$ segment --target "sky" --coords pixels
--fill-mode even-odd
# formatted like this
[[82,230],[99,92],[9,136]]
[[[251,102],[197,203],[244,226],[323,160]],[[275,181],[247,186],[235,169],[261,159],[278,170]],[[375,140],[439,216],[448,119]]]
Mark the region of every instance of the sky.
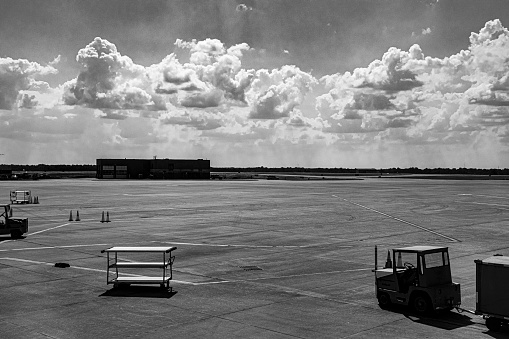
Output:
[[117,0],[1,0],[0,9],[0,164],[94,164],[96,158],[135,158],[210,159],[212,167],[318,167],[369,168],[413,167],[426,168],[448,167],[509,168],[509,0]]

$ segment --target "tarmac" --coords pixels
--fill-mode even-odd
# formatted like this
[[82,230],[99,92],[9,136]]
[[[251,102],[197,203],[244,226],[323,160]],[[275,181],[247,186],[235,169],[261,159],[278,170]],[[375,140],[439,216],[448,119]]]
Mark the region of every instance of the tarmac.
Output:
[[[509,181],[387,179],[374,177],[361,180],[259,180],[185,181],[68,179],[0,182],[0,203],[9,203],[9,190],[29,190],[39,198],[39,204],[13,205],[13,217],[29,217],[29,232],[23,239],[11,240],[9,236],[0,236],[0,338],[372,338],[508,338],[509,328],[499,332],[488,331],[481,316],[454,311],[433,316],[418,316],[406,308],[380,309],[374,294],[374,247],[378,245],[378,265],[383,266],[388,249],[414,245],[449,246],[453,281],[461,283],[463,309],[475,310],[475,259],[483,259],[496,254],[509,255]],[[100,251],[115,246],[176,246],[170,292],[156,286],[132,285],[127,288],[115,289],[106,283],[106,254]],[[125,269],[127,274],[147,274],[141,269]],[[102,212],[109,214],[110,222],[102,222]],[[55,267],[55,263],[67,263],[70,267]],[[81,221],[74,221],[78,210]]]

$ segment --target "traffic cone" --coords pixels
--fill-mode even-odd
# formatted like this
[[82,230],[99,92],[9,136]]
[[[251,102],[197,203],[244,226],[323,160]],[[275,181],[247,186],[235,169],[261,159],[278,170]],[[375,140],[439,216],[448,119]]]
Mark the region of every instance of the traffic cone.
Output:
[[101,223],[104,223],[105,221],[105,215],[103,210],[102,212],[102,216]]
[[72,213],[72,209],[70,212],[69,219],[69,221],[73,221]]
[[106,222],[110,222],[109,213],[110,212],[106,212]]
[[385,265],[384,269],[385,268],[392,268],[392,261],[390,257],[390,251],[388,251],[387,257]]
[[74,221],[80,221],[79,212],[78,210],[76,213],[76,220]]
[[402,261],[401,252],[398,253],[397,263],[397,267],[403,267]]

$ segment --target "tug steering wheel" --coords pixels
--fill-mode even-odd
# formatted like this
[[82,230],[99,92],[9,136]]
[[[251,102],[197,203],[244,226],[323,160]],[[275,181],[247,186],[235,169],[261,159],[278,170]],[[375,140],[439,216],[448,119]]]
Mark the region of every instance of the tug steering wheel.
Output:
[[415,269],[415,267],[412,263],[408,262],[404,262],[404,264],[403,264],[406,269]]

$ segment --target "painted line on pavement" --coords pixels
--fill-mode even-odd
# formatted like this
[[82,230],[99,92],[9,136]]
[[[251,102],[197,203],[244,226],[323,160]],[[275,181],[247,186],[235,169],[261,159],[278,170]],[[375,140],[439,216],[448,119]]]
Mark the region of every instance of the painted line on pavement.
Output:
[[459,202],[462,203],[467,203],[472,204],[483,205],[494,206],[500,209],[509,210],[509,205],[493,204],[488,203],[470,202]]
[[5,249],[0,249],[0,252],[21,251],[32,250],[57,249],[62,248],[75,248],[84,247],[105,246],[110,246],[110,244],[86,244],[84,245],[71,245],[53,246],[35,247],[25,248]]
[[56,226],[46,229],[31,233],[30,233],[26,235],[27,237],[30,236],[37,234],[38,234],[51,230],[67,226],[71,224],[72,223],[67,223],[60,225]]
[[280,276],[276,276],[256,278],[248,279],[244,279],[226,280],[210,282],[192,283],[196,285],[223,284],[228,283],[254,282],[264,280],[273,280],[291,278],[303,277],[310,276],[314,276],[330,274],[335,274],[348,272],[365,271],[371,271],[373,268],[363,268],[359,269],[344,270],[334,271],[309,273]]
[[460,196],[474,196],[485,197],[501,199],[509,199],[509,197],[496,196],[490,195],[474,194],[476,195],[472,194],[457,194]]
[[[230,244],[213,244],[199,243],[177,242],[168,242],[154,241],[150,241],[153,243],[161,243],[179,245],[201,246],[222,247],[231,247],[254,248],[305,248],[313,246],[311,245],[252,245]],[[341,246],[344,247],[354,247],[352,246]]]
[[[225,280],[218,281],[198,282],[192,282],[172,279],[171,282],[179,284],[183,284],[195,286],[208,285],[231,283],[247,282],[251,282],[265,280],[273,280],[291,278],[320,275],[333,274],[343,273],[348,272],[365,271],[372,270],[372,268],[360,268],[362,269],[357,269],[334,271],[323,272],[309,273],[281,276],[264,277],[260,278],[247,279]],[[6,257],[0,257],[0,260],[5,260],[21,262],[35,264],[43,265],[54,266],[54,263],[51,263],[39,261],[25,259]],[[82,270],[103,273],[107,273],[107,270],[101,269],[95,269],[86,267],[78,266],[71,265],[69,268]],[[120,274],[124,276],[129,276],[138,277],[143,275],[124,273]]]
[[392,216],[388,214],[374,209],[354,202],[348,200],[337,196],[336,195],[332,195],[332,196],[343,200],[347,202],[363,208],[379,214],[395,220],[404,223],[422,230],[436,235],[446,239],[452,242],[460,242],[460,240],[453,238],[432,230],[428,228],[418,225],[399,218]]
[[[0,260],[7,260],[27,263],[38,264],[53,266],[54,266],[54,263],[51,263],[31,260],[15,258],[5,257],[0,257]],[[83,270],[103,273],[107,273],[107,270],[100,269],[96,269],[85,267],[72,265],[68,268]],[[174,280],[172,279],[171,281],[176,283],[185,284],[195,285],[200,283],[187,282],[187,281]],[[120,275],[124,276],[128,276],[139,277],[144,275],[142,275],[125,273],[121,273]]]

